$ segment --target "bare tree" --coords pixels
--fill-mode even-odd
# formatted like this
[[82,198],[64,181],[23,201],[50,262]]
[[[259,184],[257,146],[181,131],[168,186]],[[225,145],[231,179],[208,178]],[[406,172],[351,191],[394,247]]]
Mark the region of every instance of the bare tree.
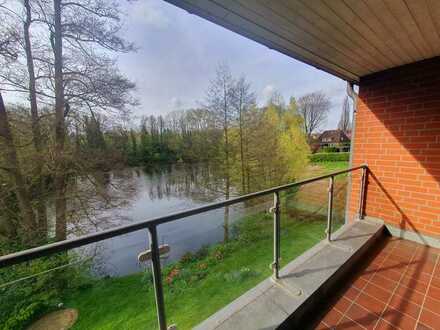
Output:
[[274,89],[268,100],[266,105],[269,106],[271,105],[276,107],[279,110],[284,110],[286,106],[284,98],[280,91],[276,89]]
[[[230,166],[230,152],[229,131],[235,118],[235,114],[233,106],[234,102],[234,85],[235,83],[229,68],[226,64],[220,64],[217,69],[215,78],[211,82],[206,94],[206,106],[212,115],[217,127],[223,130],[223,137],[224,141],[223,146],[223,160],[225,179],[225,200],[230,198],[231,179]],[[224,221],[225,235],[225,240],[228,240],[229,226],[229,208],[225,207]]]
[[256,98],[255,94],[251,90],[251,85],[247,82],[244,76],[239,79],[236,82],[233,89],[233,106],[238,116],[239,134],[240,164],[241,162],[241,179],[242,193],[247,192],[246,187],[250,186],[246,182],[246,171],[245,148],[246,141],[245,132],[245,119],[246,115],[249,111],[256,103]]
[[[58,169],[62,170],[66,159],[64,143],[66,130],[66,117],[70,116],[72,111],[89,111],[93,117],[93,112],[105,112],[108,116],[112,113],[127,113],[129,107],[136,104],[136,100],[131,97],[131,92],[135,86],[118,71],[115,60],[107,55],[113,52],[128,52],[134,50],[134,46],[120,37],[119,32],[121,28],[121,16],[120,3],[114,1],[88,0],[61,1],[55,0],[53,26],[49,20],[49,27],[54,38],[53,47],[55,73],[54,86],[56,118],[56,150]],[[59,186],[55,188],[59,195],[59,212],[57,212],[57,239],[65,239],[66,215],[66,170],[60,172],[57,171],[59,176]]]
[[66,182],[67,178],[65,164],[66,164],[64,152],[66,132],[65,123],[65,101],[63,77],[63,42],[62,9],[61,0],[54,0],[54,10],[53,31],[51,31],[51,40],[54,57],[54,77],[55,99],[55,155],[56,163],[54,184],[55,188],[56,233],[56,240],[63,240],[67,238],[66,229],[67,228],[66,221],[67,203],[66,194],[67,184]]
[[338,129],[342,130],[345,133],[349,132],[351,129],[350,110],[350,105],[349,100],[347,95],[344,99],[341,115],[340,120],[338,124]]
[[304,130],[306,135],[309,140],[312,133],[318,129],[326,122],[331,103],[329,99],[325,93],[319,91],[317,92],[309,93],[299,98],[297,103],[298,107],[298,112],[301,116],[303,120]]
[[24,45],[28,75],[29,85],[28,83],[30,107],[32,125],[33,143],[34,143],[36,154],[34,174],[36,182],[35,194],[37,197],[37,212],[39,231],[42,235],[42,239],[46,238],[48,226],[47,219],[46,202],[44,190],[44,182],[42,174],[43,164],[43,141],[41,131],[40,118],[37,100],[37,94],[35,70],[34,60],[30,35],[30,30],[32,22],[32,10],[29,0],[24,0],[23,4],[25,8],[25,19],[23,25],[23,33]]

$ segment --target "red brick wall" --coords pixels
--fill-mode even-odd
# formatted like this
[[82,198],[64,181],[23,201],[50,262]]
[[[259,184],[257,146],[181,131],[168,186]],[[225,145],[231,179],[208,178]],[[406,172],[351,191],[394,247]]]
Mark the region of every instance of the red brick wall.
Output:
[[[368,178],[368,187],[365,206],[365,215],[381,218],[387,222],[407,230],[414,231],[429,235],[440,236],[440,58],[434,58],[361,78],[360,84],[353,156],[353,166],[367,162],[371,172]],[[353,181],[349,212],[352,218],[357,211],[360,179],[356,176]]]

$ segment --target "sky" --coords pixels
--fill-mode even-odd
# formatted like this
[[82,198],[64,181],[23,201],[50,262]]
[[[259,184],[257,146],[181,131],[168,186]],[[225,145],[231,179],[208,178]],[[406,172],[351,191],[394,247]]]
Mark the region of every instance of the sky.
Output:
[[[117,59],[120,69],[128,78],[137,84],[136,96],[141,104],[132,111],[135,118],[148,115],[164,115],[170,111],[197,107],[204,102],[206,92],[219,64],[225,63],[229,66],[234,77],[245,76],[257,96],[257,103],[264,106],[274,91],[279,91],[287,104],[291,96],[298,98],[304,94],[320,90],[324,92],[330,97],[332,105],[327,122],[321,129],[336,128],[341,112],[343,100],[346,95],[346,85],[345,81],[287,56],[181,9],[162,0],[143,0],[131,2],[122,2],[122,8],[126,15],[125,24],[121,32],[126,39],[135,43],[138,51],[131,53],[118,55]],[[23,101],[19,96],[11,95],[14,102]]]
[[346,94],[346,84],[343,80],[289,57],[269,48],[161,0],[142,0],[126,5],[127,20],[123,32],[127,39],[134,42],[138,48],[137,52],[120,55],[118,59],[121,70],[137,84],[137,96],[142,104],[133,111],[136,116],[155,114],[165,114],[173,110],[195,107],[202,102],[210,80],[214,78],[216,68],[219,63],[227,63],[233,75],[238,77],[244,74],[256,93],[258,104],[263,105],[275,90],[280,92],[286,102],[293,96],[297,98],[306,93],[322,90],[331,98],[332,106],[327,123],[322,129],[336,128],[340,116],[343,100]]

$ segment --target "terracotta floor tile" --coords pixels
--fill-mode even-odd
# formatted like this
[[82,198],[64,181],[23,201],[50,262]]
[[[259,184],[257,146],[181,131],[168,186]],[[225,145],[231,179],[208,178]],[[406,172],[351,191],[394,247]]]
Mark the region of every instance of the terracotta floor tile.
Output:
[[408,272],[412,274],[422,273],[429,274],[433,273],[435,267],[434,264],[430,263],[414,262],[414,263],[408,266]]
[[338,328],[337,326],[337,329],[350,330],[355,330],[364,329],[360,325],[353,321],[345,317],[340,321]]
[[395,292],[395,294],[402,297],[403,299],[411,301],[413,303],[420,305],[422,304],[424,299],[424,295],[418,292],[404,286],[398,286]]
[[364,273],[369,274],[373,274],[380,270],[382,266],[382,262],[374,262],[370,264],[369,264],[367,268],[365,268]]
[[366,328],[374,328],[374,326],[377,322],[379,316],[372,312],[367,310],[361,306],[355,303],[347,310],[346,315],[357,323]]
[[420,317],[420,321],[421,323],[426,325],[435,329],[438,329],[440,326],[440,315],[427,310],[428,309],[423,309],[421,314]]
[[362,290],[368,283],[365,279],[358,277],[352,284],[352,286],[360,290]]
[[[383,329],[440,330],[440,263],[438,259],[440,255],[440,249],[428,249],[416,243],[396,238],[390,238],[379,252],[369,259],[368,265],[353,269],[353,274],[357,274],[340,298],[336,301],[316,329],[372,329],[379,330]],[[420,323],[416,324],[420,314]],[[334,326],[339,320],[339,325]]]
[[430,286],[427,295],[430,297],[434,299],[440,300],[440,288],[434,286]]
[[414,256],[416,252],[414,248],[399,246],[398,246],[389,252],[390,259],[391,258],[400,258],[406,261],[408,261]]
[[419,322],[417,325],[415,330],[436,330],[432,328]]
[[433,273],[433,277],[438,278],[440,278],[440,261],[439,261],[435,270]]
[[413,303],[411,301],[403,299],[401,296],[394,295],[391,299],[389,303],[390,307],[410,316],[416,319],[417,319],[421,308],[421,306]]
[[417,249],[423,248],[424,246],[418,243],[416,243],[412,241],[399,238],[398,239],[398,246],[400,246],[402,248]]
[[328,330],[329,328],[327,325],[322,322],[318,323],[320,324],[314,329],[317,330]]
[[404,277],[404,279],[409,279],[413,278],[417,280],[418,281],[428,284],[430,282],[431,278],[431,274],[422,273],[418,272],[411,272],[413,273],[407,272]]
[[371,283],[370,283],[364,288],[364,292],[374,297],[378,300],[386,303],[391,296],[392,292],[390,291],[385,290]]
[[396,330],[399,328],[397,328],[385,321],[386,320],[381,319],[376,326],[375,330]]
[[358,295],[359,295],[360,291],[357,289],[353,287],[351,287],[345,292],[344,296],[350,300],[355,300]]
[[344,296],[340,298],[339,298],[337,302],[332,307],[342,313],[345,313],[352,303],[353,302]]
[[370,280],[370,282],[388,291],[393,291],[397,285],[399,283],[396,281],[394,281],[382,276],[379,274],[375,274]]
[[403,330],[413,330],[416,324],[416,319],[413,318],[394,309],[388,306],[386,310],[381,317],[394,326],[395,326]]
[[416,253],[413,259],[414,261],[422,263],[430,263],[435,265],[436,259],[437,259],[437,255],[435,255],[425,251],[426,250],[422,250],[421,252]]
[[421,293],[424,294],[426,293],[428,287],[428,283],[417,281],[415,277],[404,277],[400,282],[400,284],[406,287]]
[[436,277],[432,277],[431,285],[436,287],[439,288],[440,288],[440,278]]
[[403,252],[401,250],[400,253],[396,251],[394,251],[390,253],[387,259],[387,261],[391,261],[397,263],[407,265],[411,263],[413,261],[411,260],[414,254],[414,252],[401,253]]
[[435,299],[430,298],[432,297],[427,296],[425,301],[424,304],[424,308],[425,308],[431,311],[435,312],[440,313],[440,301]]
[[363,307],[369,311],[374,313],[378,316],[381,314],[384,309],[386,305],[386,303],[378,300],[373,297],[368,295],[362,292],[356,300],[355,303]]
[[361,271],[360,269],[359,278],[365,279],[364,280],[368,281],[374,276],[375,272],[371,272],[366,270],[367,269],[362,269]]
[[370,264],[379,264],[384,261],[387,257],[387,255],[383,254],[377,254],[377,255],[373,257]]
[[322,321],[327,325],[331,327],[333,327],[337,325],[339,321],[343,316],[344,315],[335,309],[331,309],[325,316]]
[[399,281],[401,277],[402,273],[405,269],[406,268],[401,268],[400,270],[396,268],[384,268],[380,270],[376,273],[391,280],[395,281]]

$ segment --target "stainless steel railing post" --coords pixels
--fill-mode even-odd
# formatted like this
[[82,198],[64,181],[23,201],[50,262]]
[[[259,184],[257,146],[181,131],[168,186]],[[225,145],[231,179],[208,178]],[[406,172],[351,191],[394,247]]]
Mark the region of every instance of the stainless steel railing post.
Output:
[[161,273],[160,256],[158,243],[157,230],[156,226],[148,227],[150,240],[151,260],[154,286],[156,305],[158,322],[160,330],[167,330],[164,299]]
[[327,224],[327,230],[326,228],[327,239],[330,243],[331,239],[332,225],[333,209],[333,205],[334,187],[334,177],[332,176],[329,181],[328,194],[328,205]]
[[365,193],[366,185],[367,171],[367,167],[363,167],[362,170],[361,182],[359,196],[359,204],[358,217],[361,221],[364,217],[364,211]]
[[274,193],[274,205],[272,209],[274,222],[274,259],[272,265],[273,275],[274,279],[278,279],[279,277],[279,272],[280,250],[280,198],[279,193],[278,191]]

